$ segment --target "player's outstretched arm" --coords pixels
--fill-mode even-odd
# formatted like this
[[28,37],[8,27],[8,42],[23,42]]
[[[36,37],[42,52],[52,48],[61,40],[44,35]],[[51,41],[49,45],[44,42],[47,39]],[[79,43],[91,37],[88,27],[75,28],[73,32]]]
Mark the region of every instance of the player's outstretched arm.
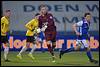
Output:
[[74,31],[76,34],[76,35],[80,35],[80,34],[76,29],[77,26],[76,23],[72,25],[72,27]]

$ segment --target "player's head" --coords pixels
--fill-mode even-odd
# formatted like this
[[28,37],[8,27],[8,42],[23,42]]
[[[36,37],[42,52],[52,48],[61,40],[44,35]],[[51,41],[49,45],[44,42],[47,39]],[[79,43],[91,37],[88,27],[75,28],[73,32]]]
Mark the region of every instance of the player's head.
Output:
[[84,16],[87,21],[90,21],[91,19],[91,14],[89,13],[85,13]]
[[48,10],[47,6],[42,4],[43,5],[40,5],[39,9],[42,14],[46,14]]
[[5,10],[4,16],[5,14],[6,17],[10,17],[11,13],[11,11],[9,10]]

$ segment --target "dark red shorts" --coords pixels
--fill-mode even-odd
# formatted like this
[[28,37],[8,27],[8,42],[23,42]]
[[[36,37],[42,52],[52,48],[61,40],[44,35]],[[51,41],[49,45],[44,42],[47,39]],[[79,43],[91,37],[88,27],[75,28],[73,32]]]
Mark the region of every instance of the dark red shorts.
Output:
[[47,32],[46,30],[45,34],[45,38],[47,42],[48,41],[56,42],[56,31],[49,31]]

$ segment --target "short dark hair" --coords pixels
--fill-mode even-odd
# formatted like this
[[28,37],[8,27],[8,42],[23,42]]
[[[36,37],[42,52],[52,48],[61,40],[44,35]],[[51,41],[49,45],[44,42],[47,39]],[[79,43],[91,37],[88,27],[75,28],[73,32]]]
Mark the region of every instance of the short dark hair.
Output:
[[44,7],[46,7],[46,5],[45,4],[41,4],[39,7],[39,10]]
[[92,15],[89,13],[85,13],[84,16],[85,17],[88,15]]
[[11,10],[5,10],[5,12],[11,12]]
[[36,14],[34,15],[36,16],[41,15],[38,13]]

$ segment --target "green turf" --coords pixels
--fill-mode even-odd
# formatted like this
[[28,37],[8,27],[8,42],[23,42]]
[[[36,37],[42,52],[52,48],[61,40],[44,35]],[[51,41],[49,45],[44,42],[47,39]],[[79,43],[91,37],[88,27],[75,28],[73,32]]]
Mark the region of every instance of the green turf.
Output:
[[[54,63],[50,62],[52,61],[51,55],[47,52],[44,53],[40,52],[36,52],[38,51],[34,52],[34,57],[37,58],[33,61],[30,57],[27,56],[28,52],[25,52],[22,54],[23,58],[24,59],[20,60],[17,58],[16,59],[16,54],[17,56],[18,52],[10,52],[8,57],[10,57],[8,58],[12,61],[10,62],[4,62],[3,57],[3,52],[1,52],[1,66],[99,66],[99,64],[94,64],[89,62],[85,52],[73,52],[66,54],[65,53],[63,57],[62,55],[62,59],[59,59],[59,52],[55,52],[56,56],[56,62]],[[99,52],[92,52],[93,56],[96,60],[99,60]]]

